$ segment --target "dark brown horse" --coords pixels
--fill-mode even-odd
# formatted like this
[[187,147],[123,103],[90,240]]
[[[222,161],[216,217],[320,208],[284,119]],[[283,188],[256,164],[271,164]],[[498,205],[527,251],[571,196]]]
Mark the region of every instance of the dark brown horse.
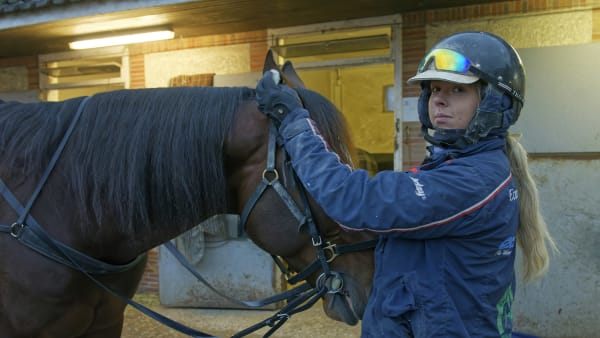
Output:
[[[157,245],[175,237],[213,215],[228,213],[240,213],[261,180],[267,157],[268,119],[257,110],[253,88],[164,88],[160,89],[126,90],[93,95],[83,106],[81,97],[62,102],[26,104],[0,101],[0,178],[6,185],[2,190],[11,192],[21,205],[27,204],[76,112],[81,109],[81,114],[64,149],[29,213],[46,231],[51,239],[103,262],[115,265],[131,264],[123,271],[92,274],[107,287],[132,298],[144,270],[145,259],[135,259]],[[31,220],[27,218],[22,225],[16,222],[20,215],[8,201],[6,193],[0,196],[0,224],[11,231],[0,232],[0,337],[119,337],[122,329],[125,303],[97,286],[87,276],[76,269],[41,254],[16,238]],[[299,271],[315,260],[315,249],[308,234],[303,231],[279,196],[271,189],[267,189],[249,214],[246,229],[249,237],[266,252],[283,257],[293,270]],[[324,308],[329,317],[354,325],[361,318],[370,288],[373,268],[372,249],[337,257],[329,266],[343,276],[343,292],[324,296]],[[316,93],[306,89],[289,63],[282,72],[296,89],[331,146],[348,162],[351,147],[342,117],[332,104]],[[310,199],[311,210],[320,232],[325,239],[336,244],[354,243],[368,239],[365,234],[344,232]],[[281,175],[281,179],[297,203],[302,203],[298,191],[290,182],[290,175]],[[283,152],[279,147],[277,167],[284,172]],[[307,279],[313,284],[319,273],[315,272]],[[273,67],[274,63],[268,58],[264,69]]]

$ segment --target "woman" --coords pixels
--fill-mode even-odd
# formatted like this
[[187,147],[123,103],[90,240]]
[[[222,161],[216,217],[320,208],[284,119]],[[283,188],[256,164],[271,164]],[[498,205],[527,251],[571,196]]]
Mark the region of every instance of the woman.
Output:
[[257,87],[257,99],[260,109],[280,124],[279,130],[295,170],[308,191],[330,216],[349,231],[369,231],[380,234],[375,253],[375,271],[372,290],[362,324],[362,337],[510,337],[512,329],[512,305],[515,292],[515,244],[519,245],[524,261],[524,279],[529,280],[541,276],[547,271],[549,259],[546,243],[555,246],[539,210],[537,190],[528,170],[526,152],[515,138],[508,134],[508,128],[517,121],[523,102],[525,75],[519,55],[507,42],[492,34],[480,32],[464,32],[449,36],[435,45],[423,59],[416,74],[408,82],[422,85],[418,108],[424,138],[430,143],[429,154],[421,166],[406,172],[382,171],[370,178],[368,172],[360,169],[354,170],[341,163],[319,136],[318,131],[291,88],[275,82],[272,73],[267,72]]

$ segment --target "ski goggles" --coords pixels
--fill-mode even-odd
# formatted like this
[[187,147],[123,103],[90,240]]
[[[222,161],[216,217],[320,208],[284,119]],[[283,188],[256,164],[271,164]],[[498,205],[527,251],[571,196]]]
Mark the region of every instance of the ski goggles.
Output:
[[461,54],[455,51],[447,49],[435,49],[428,54],[421,62],[418,68],[418,72],[422,72],[428,69],[433,61],[436,70],[455,72],[458,73],[466,73],[471,71],[471,61]]

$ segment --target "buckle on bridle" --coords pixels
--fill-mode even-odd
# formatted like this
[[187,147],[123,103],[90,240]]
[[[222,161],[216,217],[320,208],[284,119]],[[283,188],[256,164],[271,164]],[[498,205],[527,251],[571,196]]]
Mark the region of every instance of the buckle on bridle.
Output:
[[10,227],[10,235],[15,238],[19,238],[23,230],[25,225],[24,224],[15,222]]
[[327,263],[331,263],[336,257],[340,255],[337,251],[337,246],[335,243],[327,242],[323,249],[325,256],[325,258]]
[[322,244],[322,240],[321,236],[315,236],[311,238],[312,241],[312,245],[315,247],[321,246]]

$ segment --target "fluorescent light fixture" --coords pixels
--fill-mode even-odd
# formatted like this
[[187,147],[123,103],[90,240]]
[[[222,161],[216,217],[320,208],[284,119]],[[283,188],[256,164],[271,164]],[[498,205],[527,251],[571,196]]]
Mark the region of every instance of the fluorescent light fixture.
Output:
[[119,45],[123,45],[136,43],[172,39],[174,36],[174,32],[170,29],[161,28],[151,31],[146,30],[144,31],[137,31],[125,32],[122,34],[111,36],[98,37],[69,42],[69,47],[75,50],[86,49]]

